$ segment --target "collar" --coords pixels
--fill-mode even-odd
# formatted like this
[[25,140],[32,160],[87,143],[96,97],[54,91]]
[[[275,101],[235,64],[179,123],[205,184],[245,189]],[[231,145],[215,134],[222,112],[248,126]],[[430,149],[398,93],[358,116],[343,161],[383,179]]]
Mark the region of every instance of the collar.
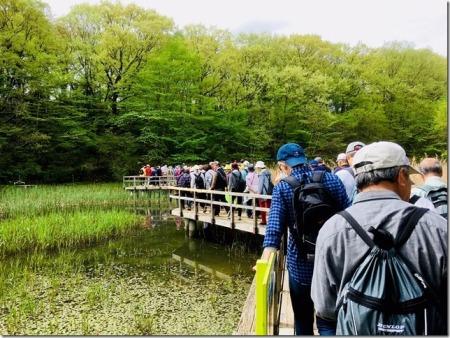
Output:
[[428,185],[435,186],[433,185],[439,186],[445,184],[445,183],[440,177],[436,176],[431,176],[427,178],[424,183],[427,185]]
[[383,190],[381,191],[360,192],[356,195],[355,200],[353,204],[369,201],[373,200],[388,199],[392,199],[401,200],[399,196],[394,192],[389,190]]

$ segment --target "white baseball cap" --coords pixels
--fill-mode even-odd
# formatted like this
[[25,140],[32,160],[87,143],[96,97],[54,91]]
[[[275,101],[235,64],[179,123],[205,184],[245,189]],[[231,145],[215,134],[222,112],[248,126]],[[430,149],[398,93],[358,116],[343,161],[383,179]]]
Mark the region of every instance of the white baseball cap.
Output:
[[363,147],[359,150],[356,153],[353,160],[353,166],[355,175],[368,172],[379,169],[384,169],[401,166],[409,166],[409,174],[419,174],[419,172],[410,166],[409,160],[403,148],[398,144],[391,142],[382,141],[380,142],[375,142]]
[[357,151],[365,146],[366,145],[362,142],[361,141],[357,141],[349,143],[346,149],[346,154],[356,151]]

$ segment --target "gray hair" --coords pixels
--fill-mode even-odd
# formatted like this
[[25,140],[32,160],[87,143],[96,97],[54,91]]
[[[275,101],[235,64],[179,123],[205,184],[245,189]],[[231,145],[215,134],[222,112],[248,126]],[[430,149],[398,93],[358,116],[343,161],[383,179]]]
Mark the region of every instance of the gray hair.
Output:
[[355,179],[358,190],[365,188],[371,185],[375,185],[383,181],[395,182],[401,169],[408,170],[408,166],[397,166],[395,167],[387,168],[374,170],[369,172],[359,173],[361,174],[356,175]]
[[432,165],[425,166],[423,165],[419,166],[419,171],[424,175],[432,173],[438,175],[438,176],[442,176],[442,167],[439,161],[434,161],[436,162]]

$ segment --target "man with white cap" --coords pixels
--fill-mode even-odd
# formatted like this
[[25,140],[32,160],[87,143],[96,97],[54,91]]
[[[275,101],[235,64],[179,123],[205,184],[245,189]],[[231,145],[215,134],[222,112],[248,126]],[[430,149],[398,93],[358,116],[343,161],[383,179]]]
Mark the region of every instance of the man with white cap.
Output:
[[[366,232],[372,227],[376,229],[383,222],[382,229],[395,237],[398,233],[401,222],[417,208],[408,203],[411,187],[410,173],[418,173],[410,166],[403,147],[391,142],[376,142],[363,147],[354,155],[353,162],[357,186],[359,190],[353,205],[346,210]],[[350,279],[355,269],[361,262],[370,249],[342,215],[335,215],[326,222],[320,231],[316,243],[315,260],[311,294],[318,317],[330,321],[336,321],[337,296]],[[428,283],[440,299],[446,299],[447,249],[447,225],[445,219],[433,212],[427,211],[418,220],[405,244],[396,249]],[[441,327],[437,329],[445,332],[446,328]],[[437,328],[428,328],[432,331]]]
[[338,167],[334,169],[334,174],[339,177],[343,184],[350,202],[352,202],[353,198],[356,193],[356,186],[353,171],[353,169],[348,165],[346,153],[342,153],[338,155],[337,160]]
[[[350,143],[349,143],[346,149],[346,158],[349,165],[352,166],[354,156],[359,150],[365,146],[365,144],[360,141],[355,141]],[[356,186],[353,181],[353,183],[351,184],[346,185],[346,189],[350,202],[353,203],[354,200],[358,192]],[[346,179],[349,183],[352,180],[346,175],[342,173],[341,172],[340,177],[341,178],[343,176],[347,176]],[[348,172],[352,174],[354,178],[354,174],[353,170]],[[352,190],[347,190],[348,189],[350,189],[350,185]]]

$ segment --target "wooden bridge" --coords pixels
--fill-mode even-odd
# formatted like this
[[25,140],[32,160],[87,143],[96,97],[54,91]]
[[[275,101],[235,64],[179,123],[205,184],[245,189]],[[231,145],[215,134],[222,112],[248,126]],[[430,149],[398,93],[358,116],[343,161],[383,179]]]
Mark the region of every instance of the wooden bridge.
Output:
[[[143,176],[124,176],[123,181],[124,190],[140,193],[167,190],[170,201],[176,201],[176,207],[170,211],[172,215],[184,219],[187,234],[191,236],[200,228],[208,224],[224,227],[261,236],[265,234],[266,225],[260,223],[258,216],[261,212],[269,212],[269,208],[258,207],[258,199],[271,199],[272,196],[256,194],[176,187],[176,179],[172,176],[149,177]],[[266,268],[256,273],[244,306],[237,330],[234,334],[243,335],[266,334],[294,335],[294,318],[289,293],[289,286],[284,253],[285,239],[280,250],[273,257],[271,263],[258,261],[260,265]],[[243,203],[237,203],[237,197],[242,197]],[[242,214],[240,218],[238,215],[238,209]],[[225,195],[226,202],[221,201]],[[251,218],[246,214],[249,210]],[[191,262],[184,259],[185,264]],[[261,275],[265,275],[265,280],[262,279]],[[258,316],[257,312],[258,308],[260,312]]]

